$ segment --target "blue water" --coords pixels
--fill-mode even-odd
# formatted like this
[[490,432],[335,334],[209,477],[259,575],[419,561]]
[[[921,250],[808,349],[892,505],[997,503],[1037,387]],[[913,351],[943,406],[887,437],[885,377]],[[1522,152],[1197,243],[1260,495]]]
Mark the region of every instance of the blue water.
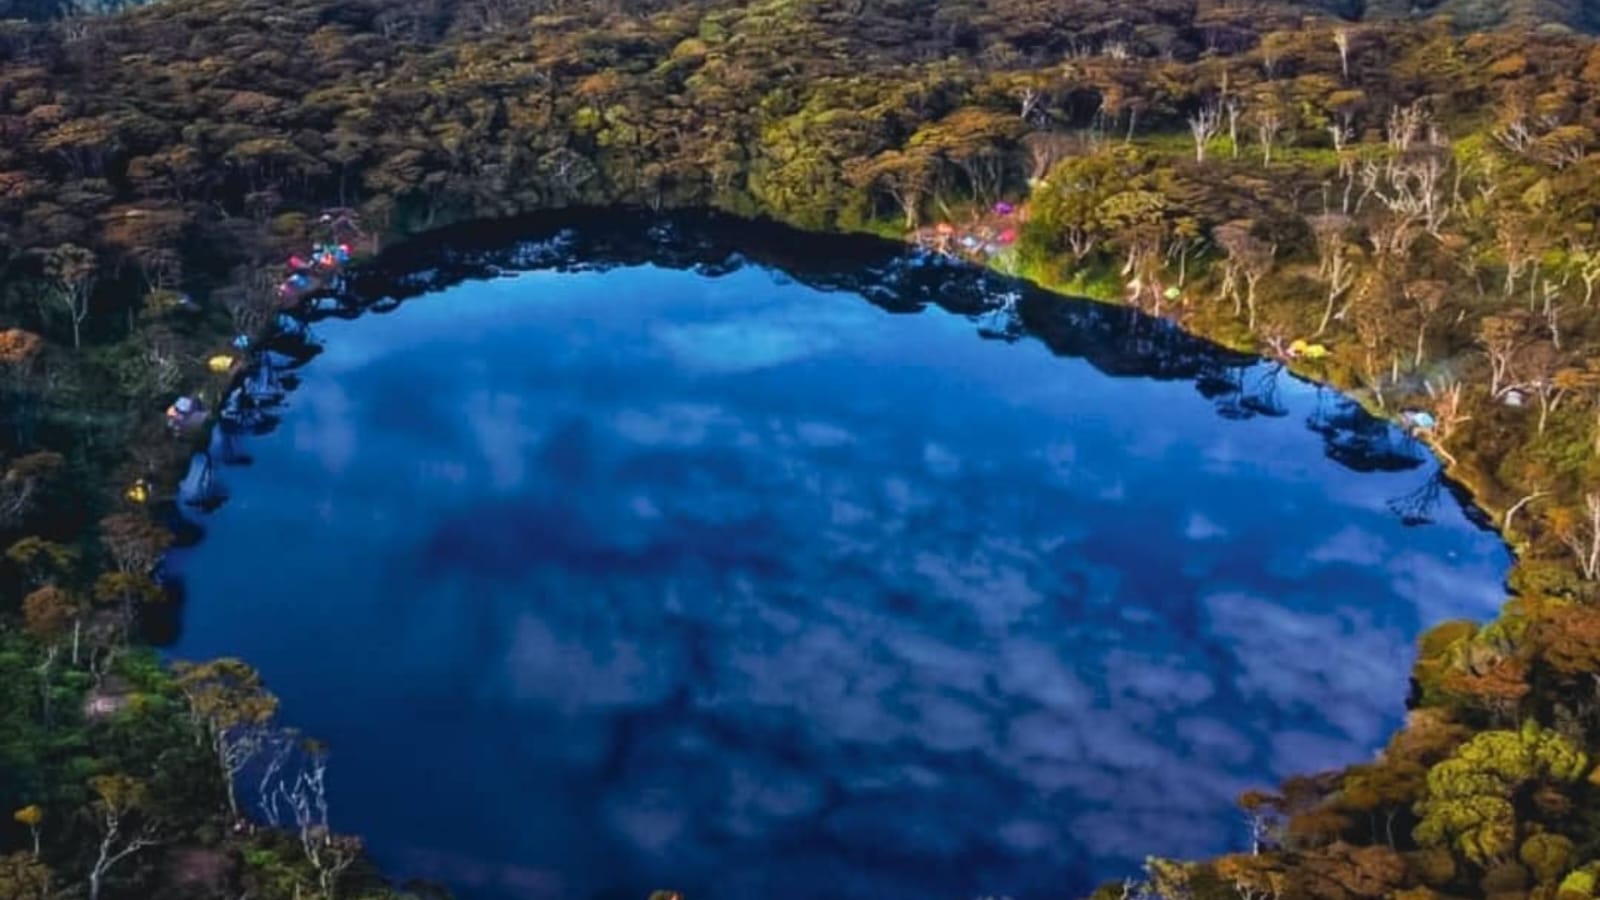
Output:
[[1135,870],[1146,854],[1191,855],[1242,847],[1248,834],[1231,802],[1239,791],[1286,775],[1368,758],[1401,718],[1413,638],[1431,622],[1493,613],[1508,560],[1494,536],[1470,524],[1421,451],[1324,390],[1156,330],[1185,362],[1176,373],[1159,346],[1125,365],[1058,355],[1062,343],[1142,345],[1105,309],[1031,297],[1040,341],[1001,321],[1015,341],[979,339],[1003,315],[891,314],[851,290],[822,290],[755,264],[716,273],[627,264],[603,271],[537,271],[454,285],[389,313],[314,325],[323,352],[300,372],[274,432],[241,440],[252,462],[220,470],[230,501],[202,521],[206,538],[171,563],[188,594],[175,656],[242,655],[283,699],[283,719],[329,742],[334,826],[361,834],[389,873],[443,880],[465,898],[634,898],[667,886],[699,899],[1064,897]]

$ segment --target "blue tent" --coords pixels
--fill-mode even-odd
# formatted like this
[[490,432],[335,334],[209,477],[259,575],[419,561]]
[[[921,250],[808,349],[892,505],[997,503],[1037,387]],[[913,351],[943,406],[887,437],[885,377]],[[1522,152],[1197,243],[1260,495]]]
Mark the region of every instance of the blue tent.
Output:
[[1420,430],[1431,430],[1437,426],[1437,419],[1428,411],[1412,410],[1402,413],[1403,420],[1408,424]]

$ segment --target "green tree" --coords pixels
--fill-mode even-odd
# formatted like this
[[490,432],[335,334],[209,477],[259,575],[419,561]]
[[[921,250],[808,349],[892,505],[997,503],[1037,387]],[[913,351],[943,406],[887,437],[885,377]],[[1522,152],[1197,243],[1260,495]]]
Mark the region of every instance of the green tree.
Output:
[[1138,304],[1146,295],[1153,300],[1158,311],[1163,297],[1160,275],[1164,264],[1168,239],[1171,229],[1167,218],[1168,204],[1166,196],[1157,190],[1135,188],[1118,192],[1106,198],[1101,214],[1109,231],[1108,247],[1120,251],[1124,258],[1121,274],[1130,279],[1130,301]]
[[95,797],[90,806],[89,815],[100,835],[96,854],[89,871],[89,900],[98,900],[106,877],[118,863],[141,850],[159,843],[158,823],[147,815],[149,799],[147,785],[144,781],[122,774],[109,774],[90,778],[90,788]]
[[75,549],[35,536],[28,536],[17,541],[7,548],[4,556],[20,568],[29,582],[36,586],[64,578],[76,565],[80,556]]
[[1380,837],[1390,849],[1396,846],[1394,825],[1397,817],[1409,807],[1421,793],[1425,785],[1426,769],[1414,760],[1396,758],[1354,767],[1346,772],[1340,786],[1340,806],[1350,812],[1366,815],[1374,838]]
[[223,658],[200,664],[177,663],[174,667],[179,687],[187,699],[195,725],[210,742],[217,761],[224,775],[227,800],[230,812],[236,817],[240,814],[235,785],[235,777],[262,750],[279,700],[265,688],[258,672],[240,659]]
[[1427,846],[1449,846],[1483,868],[1510,858],[1518,849],[1517,802],[1532,786],[1571,783],[1584,775],[1589,765],[1586,754],[1564,737],[1530,720],[1520,731],[1489,731],[1480,733],[1427,773],[1425,797],[1416,805],[1420,820],[1413,834],[1418,843]]
[[118,621],[124,629],[131,627],[139,609],[145,605],[158,603],[165,599],[165,594],[159,584],[147,574],[135,571],[102,573],[95,581],[93,591],[94,601],[103,606],[115,606]]
[[33,855],[19,852],[0,856],[0,900],[52,900],[56,895],[52,885],[52,873],[48,867]]
[[49,250],[44,256],[44,271],[54,284],[57,303],[65,310],[70,323],[74,349],[81,349],[81,326],[89,314],[89,303],[96,279],[97,263],[95,255],[87,249],[71,244],[65,244]]
[[1106,216],[1108,200],[1118,194],[1143,190],[1148,166],[1147,160],[1138,150],[1116,147],[1068,159],[1053,167],[1033,195],[1028,230],[1033,239],[1050,251],[1065,248],[1079,264],[1097,250],[1112,234],[1116,224]]
[[[1225,252],[1224,275],[1221,291],[1224,297],[1233,297],[1235,305],[1235,316],[1241,312],[1240,304],[1241,298],[1247,315],[1247,328],[1254,329],[1256,323],[1260,281],[1271,272],[1278,245],[1258,237],[1255,233],[1254,223],[1246,220],[1224,223],[1213,230],[1214,241]],[[1239,283],[1242,278],[1243,284],[1242,293]]]
[[101,541],[110,555],[119,572],[147,575],[154,571],[174,539],[170,532],[141,515],[124,513],[109,516],[101,520]]
[[919,224],[921,207],[933,180],[933,172],[929,160],[925,155],[897,150],[889,150],[869,159],[852,160],[846,164],[846,175],[853,185],[871,191],[881,191],[892,197],[902,213],[904,225],[907,229],[915,229]]
[[1573,857],[1574,845],[1571,839],[1557,833],[1543,832],[1531,836],[1523,842],[1518,854],[1521,861],[1534,875],[1539,883],[1553,883],[1566,872]]
[[45,645],[44,657],[37,670],[44,722],[49,726],[52,721],[53,672],[63,641],[71,635],[73,646],[73,660],[75,665],[83,606],[75,596],[57,586],[47,585],[28,594],[23,601],[24,628],[26,632]]
[[962,173],[970,199],[983,208],[998,198],[1009,179],[1011,155],[1017,140],[1027,128],[1014,116],[976,107],[964,107],[937,121],[923,126],[907,142],[907,149],[940,160]]
[[32,845],[32,854],[35,859],[40,857],[41,829],[44,818],[44,809],[36,804],[30,804],[17,810],[13,814],[13,820],[29,829]]
[[0,478],[0,526],[13,525],[22,522],[23,518],[32,512],[45,489],[65,467],[65,461],[61,455],[50,451],[40,451],[13,459]]

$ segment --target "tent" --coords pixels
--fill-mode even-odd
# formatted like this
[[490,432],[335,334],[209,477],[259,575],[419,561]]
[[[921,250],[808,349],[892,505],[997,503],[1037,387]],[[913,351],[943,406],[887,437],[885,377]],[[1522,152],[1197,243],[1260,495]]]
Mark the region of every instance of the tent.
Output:
[[1408,425],[1419,430],[1431,430],[1436,427],[1437,421],[1431,413],[1421,410],[1407,410],[1402,412],[1402,420]]
[[184,429],[203,422],[205,417],[204,407],[194,398],[187,396],[180,396],[166,410],[166,419],[169,427],[178,430]]
[[1295,358],[1318,359],[1325,358],[1329,353],[1328,348],[1321,344],[1308,342],[1303,339],[1297,339],[1288,346],[1288,355]]

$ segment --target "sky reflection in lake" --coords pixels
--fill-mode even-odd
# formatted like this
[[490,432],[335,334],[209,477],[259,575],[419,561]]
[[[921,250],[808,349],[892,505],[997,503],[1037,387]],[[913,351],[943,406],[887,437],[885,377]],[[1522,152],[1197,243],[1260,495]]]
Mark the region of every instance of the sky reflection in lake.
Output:
[[303,373],[277,432],[249,443],[253,465],[223,471],[232,500],[206,522],[207,540],[175,561],[190,598],[176,655],[238,654],[261,666],[291,721],[332,744],[335,825],[367,835],[379,861],[397,874],[435,876],[472,897],[641,897],[650,887],[675,886],[699,898],[1066,897],[1133,869],[1146,854],[1192,855],[1240,846],[1246,834],[1230,803],[1239,790],[1288,773],[1366,758],[1400,718],[1412,639],[1426,623],[1493,612],[1506,559],[1495,538],[1469,525],[1447,495],[1427,527],[1402,527],[1390,502],[1429,483],[1432,466],[1358,474],[1331,461],[1306,421],[1335,400],[1287,377],[1276,384],[1285,417],[1225,418],[1191,381],[1111,377],[1033,342],[978,341],[971,319],[937,310],[894,318],[850,293],[818,291],[756,266],[717,277],[645,266],[472,281],[385,315],[316,326],[326,349]]

